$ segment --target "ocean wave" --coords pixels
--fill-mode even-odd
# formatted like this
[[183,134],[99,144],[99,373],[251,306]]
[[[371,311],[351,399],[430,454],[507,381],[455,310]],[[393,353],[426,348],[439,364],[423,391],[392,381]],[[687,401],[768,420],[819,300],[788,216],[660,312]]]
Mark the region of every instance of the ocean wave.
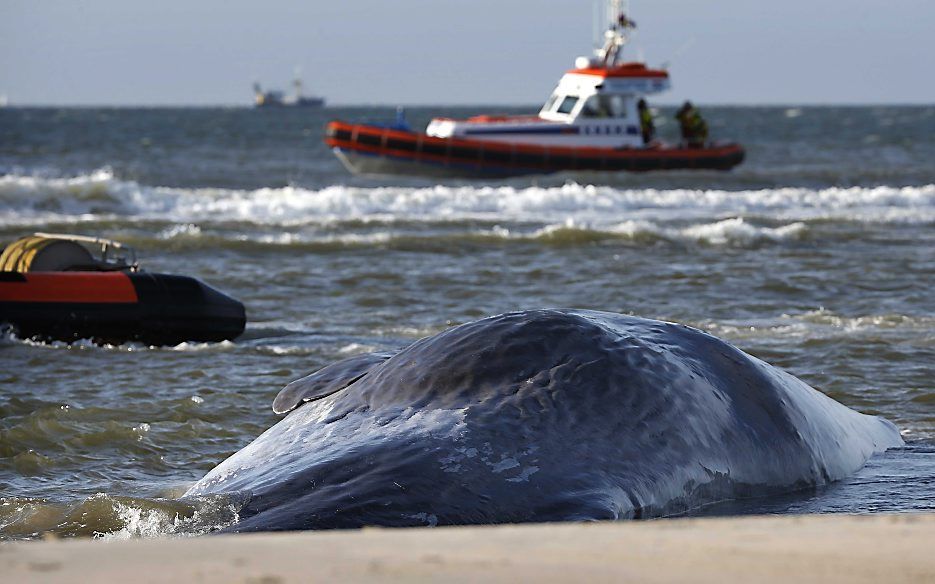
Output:
[[32,539],[50,534],[69,537],[82,536],[109,540],[135,538],[200,535],[221,529],[237,522],[246,498],[238,494],[204,496],[179,499],[151,499],[116,496],[100,493],[75,502],[59,502],[42,499],[16,497],[0,498],[0,539]]
[[290,248],[309,251],[326,251],[353,248],[386,247],[413,249],[423,249],[466,244],[497,244],[531,242],[554,246],[575,245],[617,240],[641,243],[667,242],[740,247],[805,239],[810,229],[805,222],[795,222],[776,226],[760,225],[742,217],[731,217],[725,219],[676,225],[643,220],[631,220],[608,224],[584,223],[571,219],[538,227],[534,224],[499,224],[478,228],[470,224],[458,226],[445,225],[419,229],[406,229],[377,227],[368,232],[350,232],[309,230],[270,232],[229,232],[187,229],[184,225],[164,229],[154,238],[125,237],[124,241],[142,248],[153,249],[180,244],[190,248],[232,248],[249,247]]
[[251,353],[280,356],[322,356],[342,358],[349,355],[380,350],[384,345],[395,346],[397,337],[406,338],[419,338],[428,334],[418,334],[419,329],[400,328],[396,336],[380,330],[375,332],[377,343],[367,342],[367,338],[351,340],[340,335],[323,335],[300,324],[268,322],[258,326],[251,323],[244,334],[234,341],[208,342],[183,342],[173,346],[150,346],[136,342],[128,342],[121,344],[102,344],[90,339],[78,339],[71,342],[21,339],[9,325],[0,325],[0,347],[22,346],[37,350],[76,352],[133,353],[145,352],[156,353],[198,353],[217,354],[230,352]]
[[236,347],[235,343],[227,340],[219,342],[183,342],[173,346],[154,346],[134,341],[130,341],[120,344],[100,343],[90,339],[79,339],[69,342],[55,340],[49,341],[21,338],[11,326],[4,324],[0,327],[0,347],[20,344],[38,349],[76,351],[98,351],[122,353],[130,353],[144,351],[201,352],[218,352],[230,350]]
[[935,221],[935,185],[904,187],[893,186],[810,189],[793,187],[753,190],[629,189],[571,183],[553,187],[477,186],[389,187],[366,188],[337,185],[319,189],[307,189],[296,186],[247,190],[212,188],[180,188],[149,186],[117,178],[106,168],[72,178],[51,178],[10,174],[0,177],[0,226],[19,226],[49,223],[76,223],[129,218],[177,223],[163,237],[197,236],[202,224],[229,222],[273,226],[326,226],[351,222],[363,225],[376,224],[483,221],[551,223],[565,219],[599,225],[628,220],[660,220],[762,216],[784,221],[832,219],[875,222],[914,223]]
[[844,316],[822,307],[817,309],[800,313],[784,313],[775,318],[746,321],[705,321],[696,325],[716,335],[729,338],[735,341],[778,338],[807,340],[812,339],[833,339],[860,336],[878,337],[887,336],[902,338],[915,335],[930,336],[935,324],[935,317],[923,315],[883,314],[874,314],[855,316]]
[[[577,225],[572,220],[563,224],[549,225],[534,232],[530,239],[542,240],[571,241],[584,238],[601,239],[606,237],[635,240],[648,239],[658,239],[715,245],[751,245],[763,242],[802,239],[808,231],[806,223],[799,222],[773,227],[754,225],[740,216],[707,223],[700,223],[677,227],[668,227],[647,221],[626,221],[603,229]],[[508,237],[510,232],[501,230],[500,233]]]

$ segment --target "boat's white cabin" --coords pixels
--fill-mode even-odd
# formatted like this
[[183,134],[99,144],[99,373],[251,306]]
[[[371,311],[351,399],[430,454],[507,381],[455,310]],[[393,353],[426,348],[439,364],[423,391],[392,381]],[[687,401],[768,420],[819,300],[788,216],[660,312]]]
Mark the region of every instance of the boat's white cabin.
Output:
[[637,106],[639,100],[645,96],[665,91],[670,85],[667,71],[649,69],[637,62],[609,68],[587,67],[575,69],[565,74],[552,94],[536,116],[481,116],[464,120],[441,118],[433,119],[426,130],[428,135],[439,137],[459,137],[500,142],[605,147],[642,147],[643,143]]
[[437,118],[431,121],[426,131],[427,135],[443,138],[452,137],[523,144],[546,144],[611,148],[642,147],[643,141],[637,104],[642,97],[669,90],[669,76],[666,71],[649,69],[641,63],[628,63],[610,68],[588,67],[575,69],[566,73],[537,116],[481,116],[464,120]]
[[643,63],[623,62],[623,49],[637,25],[626,14],[624,0],[610,0],[608,4],[608,24],[603,45],[596,49],[593,58],[581,57],[576,61],[576,68],[566,73],[537,115],[524,117],[508,116],[481,116],[464,120],[437,118],[431,121],[426,131],[428,135],[445,138],[453,137],[520,144],[556,145],[622,148],[643,146],[638,104],[640,98],[667,90],[670,86],[668,72],[663,69],[649,69]]

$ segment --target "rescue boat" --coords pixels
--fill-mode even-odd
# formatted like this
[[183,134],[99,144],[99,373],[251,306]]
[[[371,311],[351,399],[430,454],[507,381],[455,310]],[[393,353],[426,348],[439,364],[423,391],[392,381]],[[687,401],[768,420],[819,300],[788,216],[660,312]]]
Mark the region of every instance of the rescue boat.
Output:
[[645,96],[661,93],[671,88],[668,70],[648,68],[644,63],[623,61],[623,49],[637,25],[623,12],[621,0],[610,0],[610,22],[603,44],[592,57],[578,57],[574,68],[566,73],[536,116],[478,116],[464,120],[434,118],[423,133],[413,131],[399,119],[395,125],[358,124],[335,120],[326,125],[325,142],[348,169],[355,174],[391,175],[395,174],[446,177],[502,177],[570,171],[641,171],[689,169],[729,170],[744,161],[744,149],[737,143],[668,144],[644,137],[638,104]]
[[335,120],[326,125],[325,142],[353,174],[394,174],[445,177],[502,177],[570,171],[644,171],[690,169],[730,170],[742,162],[746,153],[740,144],[689,140],[673,145],[654,140],[641,120],[640,100],[671,88],[670,75],[665,68],[649,68],[645,63],[623,61],[623,50],[636,26],[624,13],[619,0],[610,1],[610,22],[603,44],[592,57],[578,57],[574,69],[567,71],[536,116],[478,116],[463,120],[434,118],[423,132],[414,132],[401,118],[393,125],[359,124]]
[[[246,317],[243,304],[195,278],[185,276],[147,272],[140,269],[133,248],[111,240],[80,236],[37,233],[10,243],[0,255],[0,324],[12,327],[17,336],[36,340],[72,342],[79,339],[90,339],[96,342],[116,344],[132,341],[153,345],[175,345],[186,341],[209,342],[232,340],[244,332]],[[95,248],[100,249],[98,258],[91,252]]]

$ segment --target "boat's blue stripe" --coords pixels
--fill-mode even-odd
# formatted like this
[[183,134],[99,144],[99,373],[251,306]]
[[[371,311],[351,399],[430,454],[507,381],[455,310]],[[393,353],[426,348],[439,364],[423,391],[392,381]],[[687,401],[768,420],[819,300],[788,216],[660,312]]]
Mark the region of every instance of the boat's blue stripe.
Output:
[[468,135],[519,134],[576,134],[580,133],[580,128],[572,126],[561,126],[557,127],[527,128],[494,128],[468,129],[463,132]]
[[561,126],[559,127],[527,128],[486,128],[466,129],[463,135],[491,135],[514,134],[583,134],[599,136],[609,136],[625,134],[630,135],[639,135],[639,128],[635,126],[625,126],[595,127],[585,126],[581,127],[571,126]]

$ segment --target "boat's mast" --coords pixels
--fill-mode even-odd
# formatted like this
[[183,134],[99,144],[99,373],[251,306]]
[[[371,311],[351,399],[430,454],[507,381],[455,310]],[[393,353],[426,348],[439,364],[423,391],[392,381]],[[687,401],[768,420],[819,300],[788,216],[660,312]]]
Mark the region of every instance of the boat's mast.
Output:
[[612,67],[622,60],[623,47],[628,43],[632,31],[636,29],[636,23],[629,18],[629,0],[609,0],[607,17],[608,21],[608,26],[604,36],[604,46],[596,52],[605,67]]
[[613,25],[616,21],[618,16],[628,8],[628,5],[624,6],[624,0],[609,0],[608,13],[607,17],[610,25]]

